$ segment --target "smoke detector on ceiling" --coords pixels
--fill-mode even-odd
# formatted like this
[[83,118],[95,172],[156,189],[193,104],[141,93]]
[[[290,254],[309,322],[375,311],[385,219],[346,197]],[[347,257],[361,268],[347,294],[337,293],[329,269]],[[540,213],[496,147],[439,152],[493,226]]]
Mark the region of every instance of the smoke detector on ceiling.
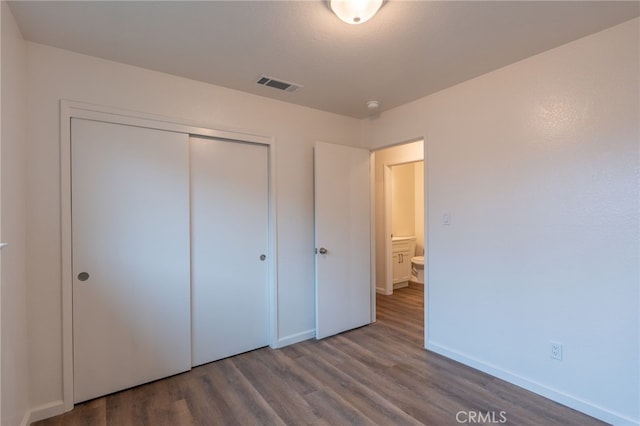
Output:
[[262,74],[258,80],[257,79],[257,84],[274,88],[280,90],[288,92],[293,92],[304,86],[296,83],[289,82],[271,77],[263,75]]

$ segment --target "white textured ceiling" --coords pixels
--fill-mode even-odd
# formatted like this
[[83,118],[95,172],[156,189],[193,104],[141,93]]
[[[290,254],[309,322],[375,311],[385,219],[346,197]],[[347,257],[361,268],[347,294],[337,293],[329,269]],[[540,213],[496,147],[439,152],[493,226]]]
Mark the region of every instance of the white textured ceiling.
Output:
[[[455,84],[633,18],[640,15],[640,1],[588,1],[387,1],[373,20],[361,25],[348,25],[338,20],[325,1],[138,1],[9,2],[24,37],[28,40],[306,106],[358,118],[368,116],[366,101],[378,100],[383,111],[419,98]],[[303,85],[303,89],[290,93],[254,84],[261,73]]]

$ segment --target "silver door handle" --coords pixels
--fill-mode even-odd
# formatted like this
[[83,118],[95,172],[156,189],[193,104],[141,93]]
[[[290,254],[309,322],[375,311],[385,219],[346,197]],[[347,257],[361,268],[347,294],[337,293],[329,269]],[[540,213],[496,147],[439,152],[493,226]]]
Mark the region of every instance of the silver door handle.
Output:
[[326,248],[322,247],[319,250],[318,248],[316,252],[320,254],[325,254],[329,251]]

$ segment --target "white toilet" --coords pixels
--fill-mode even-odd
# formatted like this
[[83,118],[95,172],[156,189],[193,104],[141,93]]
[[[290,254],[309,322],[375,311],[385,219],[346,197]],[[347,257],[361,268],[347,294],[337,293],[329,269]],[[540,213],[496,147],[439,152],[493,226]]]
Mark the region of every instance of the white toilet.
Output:
[[424,284],[424,256],[416,256],[411,258],[412,268],[412,281],[420,284]]

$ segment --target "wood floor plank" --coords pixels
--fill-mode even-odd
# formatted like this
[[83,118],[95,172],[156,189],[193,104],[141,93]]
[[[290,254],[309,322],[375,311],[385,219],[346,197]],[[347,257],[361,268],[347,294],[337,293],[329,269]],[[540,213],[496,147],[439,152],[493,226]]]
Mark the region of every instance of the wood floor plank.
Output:
[[290,382],[281,379],[272,369],[264,365],[256,355],[254,351],[234,358],[233,362],[240,372],[251,382],[253,386],[275,411],[285,424],[295,424],[296,419],[305,418],[314,418],[313,409],[308,403],[290,384]]
[[[337,393],[329,389],[322,389],[308,394],[304,397],[310,405],[314,407],[315,414],[317,418],[330,425],[364,425],[371,426],[376,424],[363,413],[350,405]],[[315,424],[312,420],[309,424]]]
[[[414,374],[407,375],[406,380],[397,372],[406,369],[406,357],[401,357],[391,367],[379,368],[369,363],[367,358],[359,358],[360,366],[351,363],[347,365],[345,369],[354,379],[366,386],[377,390],[383,398],[390,401],[415,418],[426,424],[440,424],[447,423],[451,418],[451,412],[461,406],[449,404],[448,410],[441,404],[434,403],[441,395],[442,390],[434,387],[435,381],[431,380],[428,373],[423,367],[428,367],[426,363],[414,364],[415,369],[422,372],[421,377]],[[423,350],[415,350],[425,358],[427,353]],[[370,340],[364,344],[371,345]],[[445,398],[445,402],[450,401]],[[389,353],[388,349],[385,354]]]
[[305,367],[314,371],[316,376],[329,385],[325,388],[327,392],[344,400],[346,406],[354,409],[375,424],[387,423],[392,424],[419,424],[408,414],[382,397],[372,388],[356,380],[345,371],[353,371],[355,365],[348,363],[342,363],[337,365],[328,361],[323,357],[304,357],[299,362]]
[[[78,423],[79,425],[86,426],[104,426],[107,424],[106,413],[106,398],[98,398],[85,404],[80,407],[81,412],[79,413],[81,418],[83,419],[82,423]],[[59,425],[65,425],[64,415]]]
[[229,405],[224,397],[224,392],[225,388],[217,381],[215,375],[204,374],[200,371],[186,390],[185,398],[192,415],[197,424],[214,424],[213,421],[218,421],[222,424],[235,424],[233,413]]
[[474,411],[499,421],[503,412],[507,424],[520,426],[557,425],[596,426],[604,423],[528,391],[424,349],[423,306],[423,287],[412,284],[389,296],[377,295],[377,321],[373,324],[318,341],[313,339],[277,350],[264,348],[197,367],[188,372],[80,404],[68,413],[35,423],[39,426],[114,426],[305,425],[457,425],[456,413]]
[[[228,407],[228,416],[220,420],[222,424],[223,419],[228,424],[236,424],[240,425],[255,424],[283,425],[285,424],[269,404],[260,394],[250,382],[237,368],[231,359],[225,359],[218,362],[209,364],[199,367],[201,375],[211,377],[216,386],[222,391],[219,397],[225,400]],[[201,416],[200,424],[212,424],[211,415],[205,411]]]

